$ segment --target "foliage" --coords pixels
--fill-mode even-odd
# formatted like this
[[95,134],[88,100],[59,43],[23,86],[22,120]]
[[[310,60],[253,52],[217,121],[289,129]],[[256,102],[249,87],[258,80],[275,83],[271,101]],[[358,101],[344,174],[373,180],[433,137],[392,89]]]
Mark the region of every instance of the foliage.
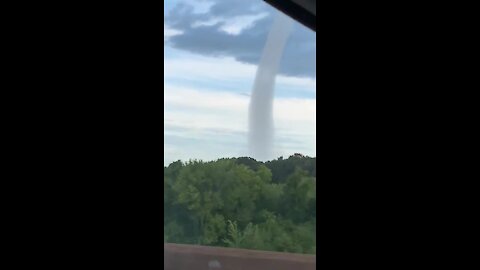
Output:
[[191,161],[184,163],[177,161],[164,168],[164,231],[165,241],[172,243],[195,244],[252,249],[314,254],[316,249],[316,172],[315,159],[297,154],[286,159],[281,158],[264,163],[248,158],[223,159],[211,162]]

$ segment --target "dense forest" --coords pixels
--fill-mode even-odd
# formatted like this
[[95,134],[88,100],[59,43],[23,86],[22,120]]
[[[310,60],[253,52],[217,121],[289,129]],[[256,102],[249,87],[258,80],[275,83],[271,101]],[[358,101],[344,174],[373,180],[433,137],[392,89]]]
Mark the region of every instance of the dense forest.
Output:
[[311,254],[316,253],[316,159],[296,154],[286,159],[280,158],[272,161],[260,162],[250,158],[240,158],[222,159],[210,162],[190,161],[185,163],[177,161],[164,168],[164,233],[165,241],[171,243],[193,244]]

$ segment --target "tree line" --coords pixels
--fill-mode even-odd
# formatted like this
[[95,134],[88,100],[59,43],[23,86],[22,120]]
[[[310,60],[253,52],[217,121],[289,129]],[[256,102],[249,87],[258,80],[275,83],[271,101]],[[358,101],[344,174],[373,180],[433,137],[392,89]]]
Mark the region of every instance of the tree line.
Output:
[[316,250],[316,158],[296,154],[286,159],[280,158],[266,162],[257,161],[251,158],[233,158],[207,162],[194,160],[187,162],[177,161],[164,168],[164,241],[171,243],[192,244],[297,253],[315,254]]

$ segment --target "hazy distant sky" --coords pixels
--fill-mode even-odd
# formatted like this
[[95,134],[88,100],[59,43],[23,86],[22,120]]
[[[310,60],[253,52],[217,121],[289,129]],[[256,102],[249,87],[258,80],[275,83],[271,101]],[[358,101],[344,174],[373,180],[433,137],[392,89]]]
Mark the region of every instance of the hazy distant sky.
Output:
[[[164,156],[166,165],[176,160],[200,159],[211,160],[223,157],[247,156],[247,128],[249,95],[252,89],[257,64],[271,24],[275,10],[260,0],[167,0],[163,3],[165,8],[164,21],[164,58],[165,114],[164,118],[165,148]],[[316,104],[316,34],[308,29],[296,23],[285,52],[277,81],[274,114],[276,133],[274,145],[277,156],[287,156],[297,152],[316,157],[315,131],[316,127],[315,110]]]

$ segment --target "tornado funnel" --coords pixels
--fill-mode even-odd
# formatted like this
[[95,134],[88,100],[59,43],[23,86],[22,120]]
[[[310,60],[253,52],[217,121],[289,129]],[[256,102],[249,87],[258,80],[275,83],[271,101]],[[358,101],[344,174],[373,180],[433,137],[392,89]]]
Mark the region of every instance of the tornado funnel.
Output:
[[282,13],[278,12],[268,35],[267,39],[258,67],[251,96],[249,107],[249,132],[248,143],[250,156],[261,161],[265,161],[273,158],[274,125],[273,112],[273,105],[275,81],[285,46],[293,27],[293,21],[288,17]]

